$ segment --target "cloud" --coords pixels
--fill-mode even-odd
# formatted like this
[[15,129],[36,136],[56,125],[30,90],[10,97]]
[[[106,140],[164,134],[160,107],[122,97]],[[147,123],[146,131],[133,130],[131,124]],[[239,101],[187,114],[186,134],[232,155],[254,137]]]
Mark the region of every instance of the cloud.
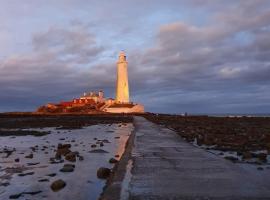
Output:
[[[9,14],[7,29],[25,31],[32,36],[25,35],[28,48],[16,51],[0,60],[0,110],[8,110],[15,108],[28,110],[49,101],[56,101],[72,98],[87,90],[94,90],[105,89],[106,96],[114,98],[114,90],[117,54],[122,48],[127,51],[129,66],[129,76],[132,100],[142,102],[148,111],[163,112],[261,112],[269,112],[270,57],[270,41],[269,37],[270,27],[269,19],[270,3],[265,0],[235,0],[222,1],[200,0],[136,1],[100,2],[80,0],[75,3],[71,1],[59,1],[50,5],[39,8],[35,1],[28,1],[25,10],[38,9],[38,12],[31,14],[21,10],[16,6],[5,6],[15,12],[24,12],[24,20],[33,24],[26,29],[22,29],[20,24]],[[9,43],[18,34],[9,34],[0,31],[0,41],[6,41],[7,35]],[[42,12],[47,13],[53,12],[47,19],[38,14]],[[61,12],[62,8],[72,11],[70,15]],[[36,26],[39,21],[45,27]],[[32,20],[33,16],[38,16],[37,21]],[[17,25],[10,27],[9,23]]]

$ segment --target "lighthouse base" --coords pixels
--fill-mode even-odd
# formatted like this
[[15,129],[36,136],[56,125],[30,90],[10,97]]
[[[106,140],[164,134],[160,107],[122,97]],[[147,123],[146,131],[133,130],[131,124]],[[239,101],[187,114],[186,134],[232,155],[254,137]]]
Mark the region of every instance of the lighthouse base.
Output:
[[113,104],[103,109],[104,112],[113,113],[144,113],[144,106],[140,104],[123,103],[116,103],[114,104]]

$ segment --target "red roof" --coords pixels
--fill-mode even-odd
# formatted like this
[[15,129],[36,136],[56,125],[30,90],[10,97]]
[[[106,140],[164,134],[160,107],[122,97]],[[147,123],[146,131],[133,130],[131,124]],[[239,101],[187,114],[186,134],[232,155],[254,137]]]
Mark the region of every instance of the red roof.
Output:
[[61,102],[59,103],[63,106],[72,106],[73,102],[66,101],[68,102]]

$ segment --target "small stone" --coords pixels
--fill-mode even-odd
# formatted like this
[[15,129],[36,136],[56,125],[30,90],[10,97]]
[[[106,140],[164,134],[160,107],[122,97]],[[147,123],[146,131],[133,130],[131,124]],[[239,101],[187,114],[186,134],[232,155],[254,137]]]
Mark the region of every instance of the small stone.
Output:
[[30,172],[26,173],[21,173],[17,175],[20,176],[23,177],[21,176],[33,175],[35,173],[33,172]]
[[83,161],[84,159],[84,157],[80,155],[78,157],[80,161]]
[[238,158],[233,156],[225,156],[224,158],[233,162],[239,161],[238,160]]
[[252,154],[249,152],[243,152],[242,154],[242,158],[246,160],[247,159],[251,159],[252,158]]
[[105,139],[101,141],[104,143],[110,143],[109,140]]
[[49,182],[49,179],[41,179],[39,180],[37,181],[39,182]]
[[100,144],[100,147],[103,147],[104,145],[102,141]]
[[66,186],[66,183],[61,179],[54,181],[51,185],[51,189],[55,192],[59,191],[60,190]]
[[267,162],[267,154],[263,153],[259,153],[257,156],[258,159],[263,162]]
[[117,163],[119,161],[114,158],[111,158],[109,161],[109,163]]
[[33,154],[32,153],[26,156],[24,157],[27,158],[32,159],[33,158]]
[[28,166],[32,166],[40,164],[41,163],[38,162],[34,163],[27,163]]
[[98,146],[96,144],[92,144],[91,147],[92,148],[96,148]]
[[62,169],[59,170],[62,172],[73,172],[75,167],[75,165],[71,164],[65,164]]
[[102,149],[95,149],[88,152],[91,153],[110,153]]
[[50,174],[45,175],[51,177],[57,176],[56,175],[56,173],[52,173]]
[[71,162],[76,162],[76,154],[72,152],[71,152],[67,154],[66,153],[65,159]]
[[97,173],[97,177],[101,179],[105,179],[109,177],[111,172],[112,171],[108,168],[106,168],[102,167],[98,169]]
[[21,160],[18,158],[17,158],[13,161],[18,162]]

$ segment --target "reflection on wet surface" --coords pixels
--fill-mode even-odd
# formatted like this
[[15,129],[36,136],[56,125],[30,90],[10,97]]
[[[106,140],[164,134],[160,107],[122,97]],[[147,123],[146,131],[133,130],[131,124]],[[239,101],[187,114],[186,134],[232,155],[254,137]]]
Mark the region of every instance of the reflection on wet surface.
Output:
[[[96,177],[96,172],[99,167],[106,167],[111,168],[114,166],[108,162],[110,158],[114,157],[120,159],[125,147],[125,144],[133,128],[133,124],[115,124],[107,125],[101,124],[74,130],[57,130],[54,128],[44,128],[40,131],[51,131],[51,134],[39,137],[32,136],[0,137],[0,199],[8,199],[11,197],[19,199],[98,199],[99,195],[102,191],[102,189],[105,184],[105,180],[101,180]],[[84,158],[75,162],[70,162],[64,159],[60,162],[51,158],[55,157],[57,147],[58,143],[67,144],[71,144],[71,152],[77,152]],[[53,192],[50,187],[53,181],[60,179],[66,181],[66,186],[61,190],[57,192]],[[64,164],[73,163],[75,167],[73,172],[61,172],[60,170]],[[90,153],[95,149],[102,149],[104,153]],[[103,141],[103,146],[99,144]]]

